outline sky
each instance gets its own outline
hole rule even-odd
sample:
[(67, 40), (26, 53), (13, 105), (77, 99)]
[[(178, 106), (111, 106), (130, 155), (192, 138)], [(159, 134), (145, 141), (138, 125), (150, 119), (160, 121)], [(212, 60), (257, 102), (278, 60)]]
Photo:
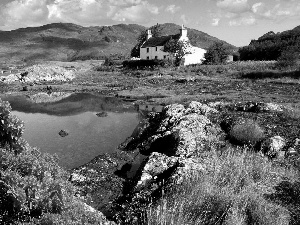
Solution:
[(111, 25), (123, 23), (128, 24), (140, 24), (148, 27), (158, 23), (175, 23), (179, 25), (183, 24), (187, 27), (199, 30), (225, 41), (238, 47), (248, 45), (252, 39), (256, 39), (269, 31), (280, 32), (290, 29), (300, 25), (300, 0), (0, 0), (0, 30), (11, 30), (23, 27), (36, 26), (57, 22), (65, 22), (72, 23), (84, 26), (96, 26)]

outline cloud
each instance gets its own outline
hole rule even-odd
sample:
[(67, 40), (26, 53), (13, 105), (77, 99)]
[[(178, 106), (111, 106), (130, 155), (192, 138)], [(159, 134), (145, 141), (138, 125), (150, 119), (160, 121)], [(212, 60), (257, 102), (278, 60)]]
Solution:
[(180, 10), (180, 7), (175, 5), (170, 5), (168, 6), (167, 6), (165, 10), (168, 12), (172, 13), (173, 14)]
[(189, 23), (189, 19), (187, 18), (185, 14), (182, 14), (180, 17), (180, 18), (183, 22), (184, 24), (188, 24)]
[(47, 19), (48, 11), (47, 4), (47, 0), (26, 0), (24, 1), (13, 1), (7, 4), (1, 11), (2, 18), (5, 20), (1, 22), (5, 25), (7, 21), (8, 22), (12, 25), (14, 26), (18, 25), (19, 26), (25, 25), (29, 23), (32, 24), (38, 24), (41, 22), (39, 21), (44, 21)]
[(293, 17), (300, 16), (300, 3), (297, 1), (291, 0), (287, 0), (285, 1), (276, 1), (279, 2), (279, 3), (272, 7), (267, 6), (266, 4), (262, 2), (256, 3), (252, 6), (252, 10), (255, 16), (266, 19), (277, 20), (279, 20), (283, 18), (289, 18)]
[[(243, 26), (252, 25), (256, 24), (259, 20), (268, 20), (279, 21), (285, 19), (291, 19), (300, 18), (300, 2), (297, 0), (283, 0), (269, 1), (261, 0), (260, 2), (256, 2), (252, 4), (247, 0), (216, 0), (216, 4), (218, 11), (212, 17), (213, 21), (212, 25), (215, 26), (222, 20), (226, 21), (231, 26)], [(215, 18), (219, 18), (219, 20), (214, 20)]]
[(229, 23), (230, 26), (238, 26), (245, 25), (243, 26), (247, 25), (245, 26), (254, 25), (256, 22), (256, 18), (252, 15), (250, 14), (243, 17), (240, 17), (236, 19), (231, 20)]
[(0, 24), (0, 29), (8, 30), (26, 26), (37, 26), (54, 22), (69, 22), (81, 25), (104, 25), (113, 24), (117, 21), (120, 21), (134, 23), (149, 23), (154, 14), (155, 15), (159, 14), (159, 8), (153, 4), (149, 3), (148, 0), (14, 0), (11, 2), (3, 5), (0, 10), (0, 18), (4, 18)]
[(142, 23), (148, 21), (149, 21), (149, 17), (151, 17), (151, 15), (154, 15), (159, 13), (159, 11), (158, 7), (153, 6), (148, 3), (144, 2), (142, 4), (136, 5), (122, 9), (121, 9), (118, 11), (117, 12), (112, 19), (116, 21), (123, 21), (121, 22), (129, 21), (133, 22)]
[(212, 26), (218, 26), (219, 24), (220, 18), (214, 18), (212, 24)]
[(247, 0), (222, 0), (217, 2), (217, 7), (218, 7), (226, 11), (234, 13), (240, 13), (249, 11), (250, 7), (251, 8)]

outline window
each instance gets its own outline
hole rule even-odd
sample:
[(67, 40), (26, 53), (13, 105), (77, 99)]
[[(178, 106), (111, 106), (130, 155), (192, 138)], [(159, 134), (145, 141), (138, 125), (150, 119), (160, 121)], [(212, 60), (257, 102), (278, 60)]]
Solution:
[(147, 56), (147, 60), (149, 60), (149, 56)]
[(157, 46), (156, 48), (156, 52), (158, 50)]
[(158, 56), (155, 56), (155, 59), (158, 59)]
[(147, 53), (149, 53), (149, 48), (147, 48)]

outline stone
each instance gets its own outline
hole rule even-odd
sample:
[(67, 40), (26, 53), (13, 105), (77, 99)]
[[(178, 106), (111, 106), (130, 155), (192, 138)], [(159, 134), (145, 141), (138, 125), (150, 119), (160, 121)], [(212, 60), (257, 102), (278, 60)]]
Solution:
[(98, 112), (96, 115), (96, 116), (101, 117), (107, 117), (108, 115), (108, 113), (103, 111), (104, 112)]
[(255, 102), (249, 102), (245, 103), (239, 103), (235, 105), (235, 107), (237, 111), (254, 112), (258, 113), (267, 112), (279, 112), (283, 111), (283, 107), (280, 105), (273, 103)]
[(62, 129), (59, 133), (59, 134), (61, 137), (65, 137), (69, 135), (69, 133), (67, 131), (63, 130)]
[(279, 136), (276, 136), (269, 138), (265, 140), (262, 144), (262, 150), (264, 153), (265, 154), (270, 157), (282, 157), (285, 155), (283, 149), (285, 147), (286, 143), (285, 139), (283, 137)]

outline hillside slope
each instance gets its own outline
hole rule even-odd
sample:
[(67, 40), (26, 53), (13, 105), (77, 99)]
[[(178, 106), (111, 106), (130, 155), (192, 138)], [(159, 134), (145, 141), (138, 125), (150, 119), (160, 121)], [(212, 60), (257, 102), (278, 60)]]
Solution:
[[(24, 63), (49, 60), (69, 61), (79, 59), (97, 59), (114, 54), (128, 56), (132, 47), (136, 44), (136, 40), (140, 33), (147, 28), (143, 26), (132, 24), (127, 25), (123, 24), (108, 26), (82, 27), (78, 25), (67, 23), (55, 23), (37, 27), (22, 28), (11, 31), (0, 31), (0, 57), (2, 64), (13, 63)], [(190, 28), (188, 32), (192, 43), (196, 46), (206, 48), (214, 42), (220, 40), (205, 33)], [(180, 26), (171, 23), (161, 24), (163, 35), (175, 34), (179, 32)], [(235, 47), (228, 44), (231, 48)]]

